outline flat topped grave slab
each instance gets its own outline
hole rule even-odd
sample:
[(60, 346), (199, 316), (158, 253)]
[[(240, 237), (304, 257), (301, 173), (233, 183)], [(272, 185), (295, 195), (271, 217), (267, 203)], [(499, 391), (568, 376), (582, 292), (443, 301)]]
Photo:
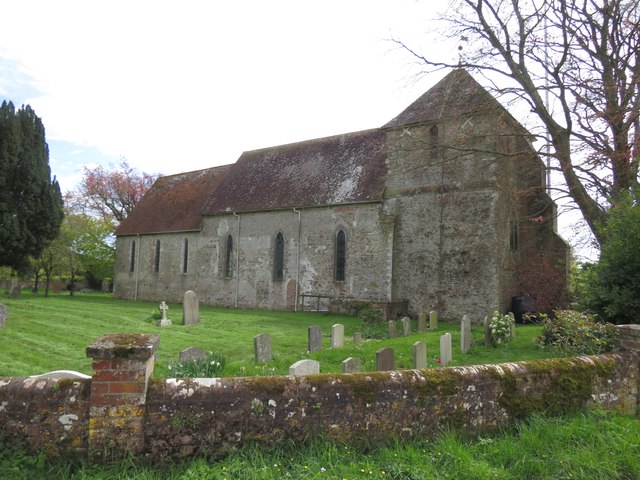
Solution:
[(115, 358), (144, 359), (151, 357), (158, 347), (160, 336), (156, 334), (105, 334), (96, 339), (86, 350), (87, 357), (97, 359), (111, 359)]

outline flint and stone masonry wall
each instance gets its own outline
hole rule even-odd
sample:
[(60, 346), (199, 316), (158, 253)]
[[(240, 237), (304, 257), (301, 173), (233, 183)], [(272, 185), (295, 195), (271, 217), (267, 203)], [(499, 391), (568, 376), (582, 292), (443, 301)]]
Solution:
[(257, 441), (269, 445), (286, 438), (301, 440), (318, 434), (333, 439), (356, 441), (365, 438), (381, 442), (400, 437), (431, 436), (447, 426), (472, 434), (485, 432), (504, 426), (532, 411), (565, 411), (592, 404), (631, 415), (638, 415), (640, 325), (619, 326), (618, 352), (605, 355), (521, 362), (508, 364), (350, 374), (209, 379), (151, 379), (157, 335), (110, 335), (99, 338), (86, 352), (93, 360), (94, 375), (91, 380), (47, 380), (27, 378), (0, 378), (0, 430), (4, 435), (23, 441), (32, 448), (53, 455), (86, 455), (93, 461), (111, 460), (127, 453), (146, 456), (159, 463), (203, 453), (219, 455), (246, 441)]

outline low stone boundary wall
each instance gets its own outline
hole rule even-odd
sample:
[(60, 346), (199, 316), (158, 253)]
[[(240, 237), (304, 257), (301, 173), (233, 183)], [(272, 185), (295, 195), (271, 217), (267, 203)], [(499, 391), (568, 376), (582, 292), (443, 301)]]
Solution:
[(160, 462), (199, 454), (220, 455), (249, 440), (270, 445), (284, 439), (306, 440), (321, 435), (330, 439), (352, 441), (367, 440), (385, 442), (391, 439), (434, 435), (446, 426), (474, 435), (508, 425), (531, 411), (563, 412), (587, 405), (594, 405), (632, 415), (638, 415), (640, 325), (619, 326), (618, 352), (605, 355), (520, 362), (503, 364), (386, 372), (216, 379), (151, 379), (153, 355), (159, 339), (154, 335), (106, 335), (97, 340), (86, 352), (93, 357), (93, 380), (67, 379), (0, 378), (0, 435), (21, 439), (35, 450), (55, 455), (87, 455), (94, 461), (104, 461), (132, 453)]

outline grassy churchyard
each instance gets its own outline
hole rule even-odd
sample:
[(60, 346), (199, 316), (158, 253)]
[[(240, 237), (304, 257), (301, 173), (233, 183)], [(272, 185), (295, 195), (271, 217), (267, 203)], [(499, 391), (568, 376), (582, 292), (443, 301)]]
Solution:
[[(283, 443), (268, 449), (248, 444), (220, 459), (195, 459), (158, 470), (132, 458), (110, 466), (92, 466), (77, 460), (45, 458), (44, 453), (34, 456), (0, 431), (0, 479), (95, 479), (168, 480), (243, 479), (562, 479), (640, 479), (640, 420), (590, 409), (561, 419), (535, 416), (517, 424), (515, 428), (480, 438), (464, 438), (451, 432), (444, 432), (438, 437), (384, 446), (358, 446), (328, 442), (323, 439), (311, 439), (303, 445)], [(423, 341), (427, 343), (429, 367), (441, 368), (437, 361), (440, 335), (450, 331), (453, 337), (453, 365), (505, 362), (553, 356), (552, 352), (539, 349), (533, 340), (540, 331), (540, 326), (518, 326), (516, 337), (507, 346), (487, 347), (477, 342), (465, 356), (460, 354), (460, 324), (441, 323), (437, 331), (392, 339), (366, 340), (358, 347), (351, 340), (353, 333), (362, 329), (360, 319), (321, 313), (293, 313), (241, 310), (201, 307), (201, 324), (192, 326), (181, 326), (181, 305), (169, 305), (168, 317), (174, 322), (170, 327), (158, 327), (151, 317), (158, 305), (154, 303), (121, 301), (99, 294), (55, 295), (48, 298), (24, 293), (19, 299), (2, 299), (9, 312), (7, 324), (0, 329), (0, 376), (24, 376), (60, 369), (71, 369), (91, 374), (90, 360), (85, 357), (85, 348), (101, 334), (126, 332), (157, 333), (161, 336), (155, 373), (156, 377), (173, 376), (169, 366), (176, 361), (181, 350), (193, 346), (224, 355), (227, 361), (221, 376), (286, 374), (290, 365), (304, 357), (320, 361), (321, 372), (340, 372), (342, 360), (350, 356), (362, 359), (362, 370), (375, 370), (375, 352), (384, 347), (395, 348), (397, 368), (411, 368), (413, 342)], [(266, 364), (255, 364), (253, 357), (253, 336), (266, 332), (272, 335), (274, 360)], [(307, 355), (307, 327), (319, 324), (323, 333), (323, 350)], [(345, 348), (331, 350), (329, 334), (334, 323), (345, 325)], [(482, 340), (481, 327), (473, 327), (473, 339)]]
[[(394, 348), (396, 368), (412, 368), (412, 343), (423, 340), (427, 345), (428, 367), (439, 367), (439, 337), (448, 331), (452, 334), (453, 360), (449, 365), (461, 365), (504, 362), (549, 357), (555, 353), (539, 349), (533, 341), (541, 327), (518, 325), (516, 338), (507, 345), (495, 348), (476, 343), (466, 355), (460, 355), (460, 324), (441, 322), (435, 332), (417, 333), (417, 322), (412, 323), (412, 335), (390, 339), (365, 339), (360, 346), (353, 343), (353, 333), (362, 330), (361, 320), (347, 316), (312, 312), (280, 312), (201, 307), (199, 325), (181, 326), (182, 306), (170, 304), (167, 316), (174, 323), (167, 327), (158, 327), (151, 315), (159, 308), (157, 303), (116, 300), (105, 294), (54, 295), (46, 298), (25, 292), (19, 299), (3, 299), (10, 316), (0, 335), (0, 376), (25, 376), (65, 369), (91, 374), (91, 361), (85, 356), (85, 349), (100, 335), (107, 333), (156, 333), (160, 335), (155, 372), (156, 377), (175, 377), (169, 366), (178, 360), (180, 350), (193, 346), (226, 357), (226, 365), (220, 376), (286, 375), (290, 366), (300, 359), (310, 358), (320, 362), (321, 373), (336, 373), (341, 371), (341, 362), (349, 357), (361, 358), (361, 371), (375, 371), (376, 350), (387, 347)], [(253, 337), (261, 333), (268, 333), (272, 336), (273, 361), (263, 364), (254, 362)], [(307, 328), (312, 325), (319, 325), (323, 333), (323, 350), (307, 354)], [(330, 349), (331, 325), (341, 323), (345, 328), (345, 343), (342, 349)], [(481, 341), (483, 337), (482, 327), (473, 326), (472, 332), (474, 339)], [(379, 326), (383, 332), (387, 329), (386, 323)]]

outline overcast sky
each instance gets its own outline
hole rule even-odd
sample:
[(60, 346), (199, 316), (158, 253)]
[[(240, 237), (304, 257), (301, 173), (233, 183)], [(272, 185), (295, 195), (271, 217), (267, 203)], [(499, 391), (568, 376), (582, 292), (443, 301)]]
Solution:
[(413, 81), (418, 70), (410, 56), (387, 40), (393, 38), (423, 43), (453, 59), (458, 55), (455, 46), (432, 42), (435, 16), (447, 2), (406, 0), (239, 0), (136, 1), (0, 0), (3, 21), (0, 30), (0, 99), (30, 104), (46, 125), (51, 167), (65, 191), (74, 186), (85, 165), (116, 166), (124, 156), (133, 167), (151, 173), (169, 174), (236, 162), (242, 151), (382, 126), (441, 78), (445, 72)]

